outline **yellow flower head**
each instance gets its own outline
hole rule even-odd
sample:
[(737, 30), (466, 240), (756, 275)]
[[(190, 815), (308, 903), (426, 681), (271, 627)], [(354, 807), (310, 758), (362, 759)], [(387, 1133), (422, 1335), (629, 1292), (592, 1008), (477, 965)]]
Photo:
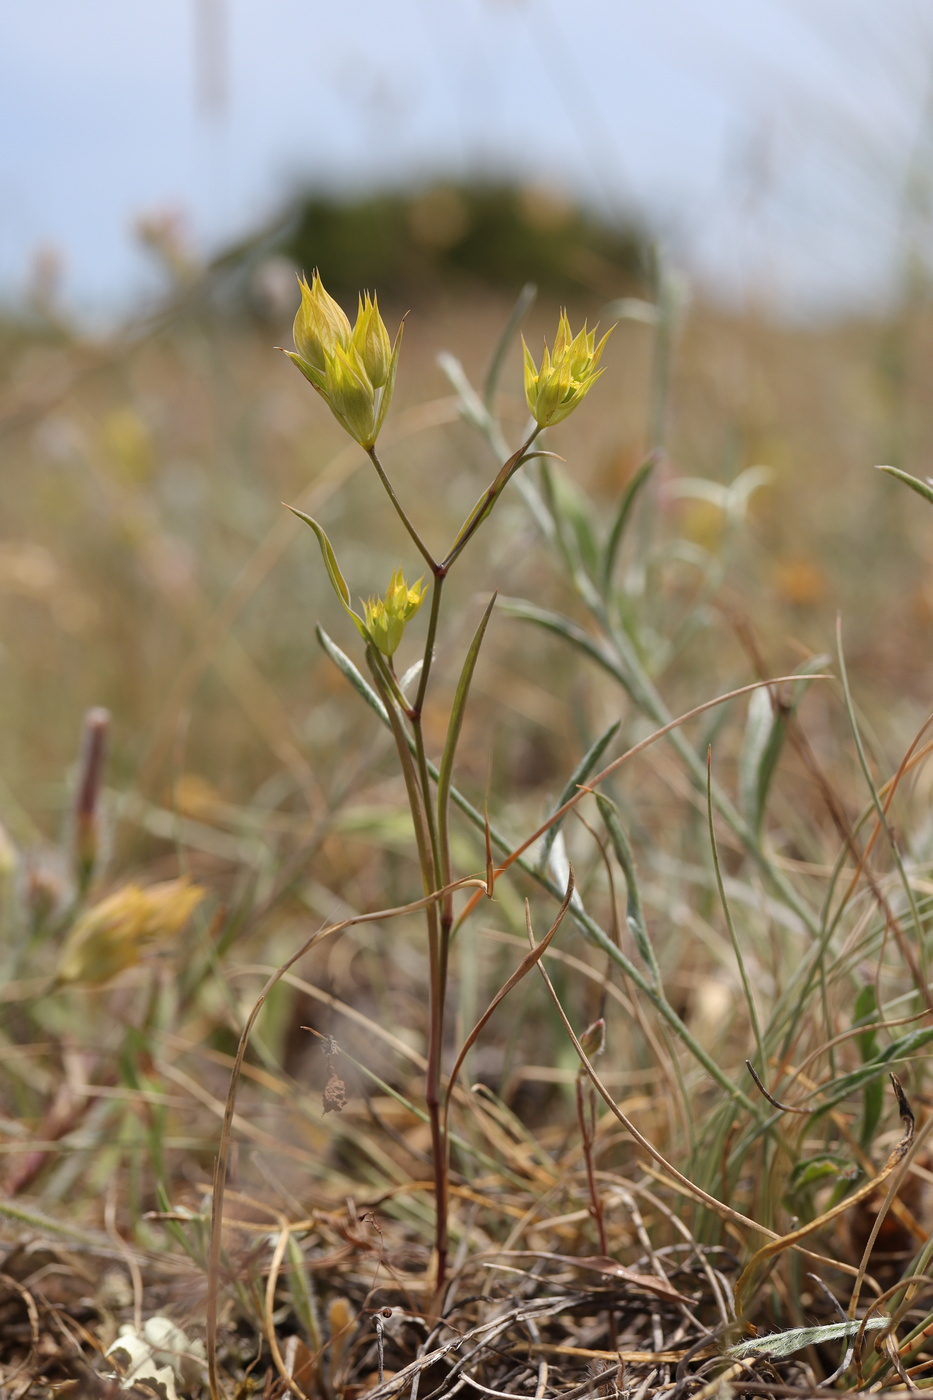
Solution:
[(147, 945), (169, 940), (179, 933), (206, 893), (202, 888), (183, 878), (143, 887), (133, 884), (124, 886), (84, 912), (72, 927), (60, 951), (56, 982), (101, 985), (126, 968), (138, 964)]
[(374, 645), (385, 657), (391, 657), (399, 646), (407, 623), (419, 609), (427, 591), (421, 578), (411, 586), (406, 584), (401, 569), (394, 572), (384, 599), (373, 597), (363, 603), (365, 625)]
[(297, 354), (320, 373), (325, 369), (327, 355), (333, 354), (337, 345), (347, 347), (351, 334), (350, 322), (339, 305), (325, 290), (317, 270), (314, 270), (310, 286), (304, 277), (299, 278), (301, 301), (294, 323), (293, 333)]
[(584, 398), (603, 371), (598, 366), (602, 351), (611, 330), (595, 345), (595, 331), (588, 332), (586, 324), (577, 336), (573, 338), (566, 312), (562, 310), (552, 351), (545, 342), (540, 369), (536, 368), (533, 358), (523, 337), (524, 369), (524, 384), (527, 403), (533, 417), (540, 428), (551, 426), (565, 419)]
[(341, 307), (326, 291), (316, 270), (310, 283), (300, 277), (301, 302), (294, 323), (295, 352), (285, 352), (323, 398), (348, 433), (367, 450), (374, 445), (386, 415), (393, 391), (402, 334), (401, 325), (393, 347), (375, 298), (360, 296), (357, 318), (353, 328)]

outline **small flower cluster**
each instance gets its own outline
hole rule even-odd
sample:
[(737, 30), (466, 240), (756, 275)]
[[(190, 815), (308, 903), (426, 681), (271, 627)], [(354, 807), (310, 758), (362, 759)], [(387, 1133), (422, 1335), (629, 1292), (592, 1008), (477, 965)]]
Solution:
[(343, 310), (324, 288), (317, 270), (310, 283), (300, 277), (301, 301), (294, 323), (295, 352), (285, 352), (323, 398), (348, 433), (367, 451), (375, 444), (391, 400), (401, 342), (402, 325), (392, 346), (375, 298), (360, 296), (357, 320), (353, 328)]
[(577, 407), (603, 372), (598, 366), (602, 351), (611, 330), (605, 334), (597, 346), (595, 342), (595, 331), (588, 332), (586, 326), (574, 339), (566, 313), (562, 311), (553, 347), (550, 353), (545, 342), (541, 366), (538, 370), (523, 337), (524, 363), (524, 384), (527, 404), (539, 428), (545, 428), (561, 422)]
[(373, 597), (363, 603), (366, 628), (373, 643), (382, 654), (390, 658), (399, 646), (407, 623), (419, 609), (427, 590), (420, 579), (411, 586), (407, 585), (401, 569), (397, 569), (393, 574), (384, 599)]

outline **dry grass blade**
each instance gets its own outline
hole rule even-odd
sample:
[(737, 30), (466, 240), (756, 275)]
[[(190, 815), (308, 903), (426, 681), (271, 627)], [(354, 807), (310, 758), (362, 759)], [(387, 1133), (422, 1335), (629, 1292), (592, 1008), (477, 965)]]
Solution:
[(467, 878), (422, 899), (400, 906), (371, 913), (356, 915), (318, 930), (299, 947), (268, 979), (250, 1012), (241, 1034), (232, 1071), (214, 1169), (211, 1210), (211, 1226), (207, 1292), (205, 1314), (209, 1382), (212, 1400), (220, 1400), (224, 1393), (221, 1386), (217, 1361), (217, 1326), (222, 1255), (223, 1209), (238, 1085), (252, 1030), (269, 993), (295, 964), (320, 942), (352, 926), (384, 920), (420, 910), (462, 888), (484, 884), (481, 880)]
[(508, 1250), (499, 1257), (511, 1257), (536, 1259), (568, 1265), (579, 1270), (592, 1272), (626, 1282), (650, 1292), (665, 1300), (689, 1305), (694, 1301), (680, 1293), (664, 1280), (656, 1276), (643, 1274), (625, 1267), (609, 1257), (598, 1255), (567, 1255), (546, 1251), (524, 1251)]
[(570, 906), (574, 890), (574, 876), (572, 866), (569, 873), (567, 890), (557, 915), (549, 931), (533, 951), (525, 956), (519, 966), (495, 995), (465, 1040), (449, 1075), (444, 1104), (445, 1122), (448, 1115), (451, 1096), (465, 1058), (497, 1008), (513, 988), (518, 985), (544, 954), (558, 931)]
[[(736, 1311), (739, 1318), (745, 1318), (754, 1295), (763, 1280), (762, 1268), (787, 1249), (793, 1247), (815, 1232), (847, 1212), (855, 1205), (871, 1197), (905, 1159), (913, 1141), (915, 1130), (915, 1117), (896, 1075), (891, 1072), (890, 1077), (904, 1129), (902, 1137), (892, 1150), (885, 1165), (876, 1176), (850, 1195), (814, 1219), (764, 1246), (753, 1255), (740, 1276), (736, 1285)], [(857, 1286), (853, 1296), (853, 1307), (857, 1304), (858, 1290)], [(866, 1262), (871, 1249), (866, 1249), (863, 1266)], [(875, 1237), (880, 1226), (880, 1220), (876, 1222)]]
[[(507, 871), (523, 854), (547, 833), (554, 824), (560, 822), (585, 796), (590, 794), (625, 764), (669, 734), (711, 710), (763, 688), (799, 680), (800, 676), (784, 675), (738, 687), (690, 709), (654, 731), (628, 749), (581, 786), (578, 792), (557, 809), (528, 837), (511, 851), (507, 858), (499, 864), (495, 872), (497, 878)], [(463, 923), (478, 901), (480, 895), (476, 894), (469, 899), (457, 922)], [(832, 679), (829, 674), (817, 673), (807, 679), (811, 680)]]
[[(595, 1088), (614, 1116), (633, 1139), (684, 1193), (706, 1206), (722, 1219), (751, 1230), (778, 1239), (776, 1233), (712, 1196), (679, 1172), (620, 1109), (594, 1068), (571, 1025), (557, 993), (541, 961), (536, 965), (560, 1018), (584, 1069)], [(530, 921), (530, 912), (526, 905), (526, 924), (528, 940), (534, 950), (537, 946)]]

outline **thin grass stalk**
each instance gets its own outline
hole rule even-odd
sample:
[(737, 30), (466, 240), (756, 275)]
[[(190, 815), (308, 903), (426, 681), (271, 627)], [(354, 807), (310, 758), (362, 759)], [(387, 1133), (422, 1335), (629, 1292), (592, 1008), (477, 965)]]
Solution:
[[(446, 948), (436, 899), (432, 897), (425, 908), (429, 962), (429, 1024), (428, 1061), (425, 1084), (425, 1101), (430, 1123), (436, 1208), (435, 1230), (436, 1290), (440, 1294), (446, 1277), (448, 1246), (449, 1172), (447, 1137), (442, 1111), (441, 1085), (447, 962)], [(431, 810), (421, 786), (421, 776), (413, 763), (402, 719), (385, 688), (372, 648), (366, 648), (372, 674), (389, 718), (404, 779), (415, 831), (423, 888), (426, 896), (433, 896), (442, 888), (436, 831)], [(427, 781), (426, 757), (421, 743), (420, 757), (424, 764), (424, 780)], [(416, 739), (416, 755), (420, 750)], [(415, 731), (420, 733), (420, 722)]]

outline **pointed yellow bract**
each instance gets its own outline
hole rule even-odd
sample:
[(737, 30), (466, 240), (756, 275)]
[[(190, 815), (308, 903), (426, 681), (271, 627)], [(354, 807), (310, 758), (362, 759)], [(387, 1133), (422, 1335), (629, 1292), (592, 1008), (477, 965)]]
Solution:
[(61, 950), (56, 977), (57, 983), (82, 983), (88, 985), (101, 985), (123, 970), (138, 963), (147, 945), (165, 942), (178, 934), (206, 893), (204, 889), (183, 878), (143, 887), (136, 884), (126, 885), (82, 913), (71, 929)]
[(377, 299), (360, 295), (357, 319), (353, 328), (339, 304), (327, 293), (315, 269), (310, 286), (305, 278), (300, 278), (301, 302), (294, 323), (295, 352), (285, 352), (327, 403), (348, 433), (367, 451), (375, 444), (392, 396), (402, 334), (401, 324), (393, 347), (378, 308)]
[(365, 625), (374, 645), (385, 657), (391, 657), (399, 646), (407, 623), (419, 609), (427, 591), (421, 578), (410, 587), (406, 582), (400, 569), (394, 572), (384, 599), (373, 597), (363, 603)]
[(523, 337), (524, 369), (524, 384), (527, 403), (533, 417), (540, 428), (552, 426), (566, 418), (584, 398), (603, 371), (598, 366), (602, 351), (611, 330), (595, 345), (595, 331), (588, 332), (585, 323), (582, 331), (574, 338), (565, 311), (562, 311), (552, 351), (545, 342), (540, 369), (536, 368), (533, 358)]

